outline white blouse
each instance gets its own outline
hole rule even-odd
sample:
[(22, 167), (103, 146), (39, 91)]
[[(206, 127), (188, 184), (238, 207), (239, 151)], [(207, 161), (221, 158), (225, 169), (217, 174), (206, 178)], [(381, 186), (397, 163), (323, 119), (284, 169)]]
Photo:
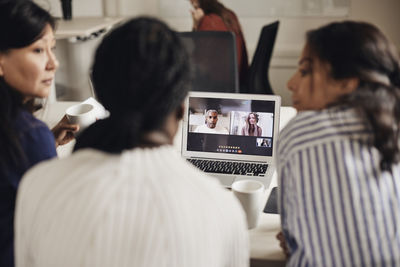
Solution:
[(170, 145), (157, 148), (137, 149), (126, 151), (119, 155), (112, 155), (89, 149), (77, 152), (69, 158), (45, 162), (30, 170), (23, 179), (18, 193), (15, 224), (16, 234), (15, 243), (16, 267), (76, 267), (81, 266), (106, 267), (140, 266), (147, 267), (198, 267), (249, 266), (248, 233), (244, 216), (239, 203), (230, 192), (220, 186), (219, 182), (199, 171), (184, 161)]

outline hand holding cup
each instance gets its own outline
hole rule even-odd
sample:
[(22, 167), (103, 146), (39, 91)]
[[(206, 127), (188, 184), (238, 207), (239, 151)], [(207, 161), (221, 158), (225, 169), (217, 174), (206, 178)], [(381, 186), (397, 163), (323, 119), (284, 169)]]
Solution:
[(94, 106), (90, 104), (82, 103), (69, 107), (66, 111), (66, 115), (68, 119), (71, 124), (78, 124), (79, 126), (79, 131), (75, 134), (78, 135), (86, 128), (96, 121), (95, 111), (94, 110)]

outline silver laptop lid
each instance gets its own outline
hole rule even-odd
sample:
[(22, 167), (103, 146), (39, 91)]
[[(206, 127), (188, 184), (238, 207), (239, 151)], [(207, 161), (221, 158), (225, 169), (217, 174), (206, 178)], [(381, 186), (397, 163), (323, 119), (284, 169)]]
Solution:
[[(275, 153), (276, 144), (279, 128), (279, 116), (281, 101), (280, 96), (270, 95), (244, 94), (200, 92), (190, 92), (185, 102), (185, 111), (183, 123), (182, 142), (182, 156), (186, 158), (192, 157), (218, 159), (251, 161), (273, 163), (273, 156)], [(257, 126), (253, 126), (255, 121)], [(256, 129), (253, 131), (248, 129)]]

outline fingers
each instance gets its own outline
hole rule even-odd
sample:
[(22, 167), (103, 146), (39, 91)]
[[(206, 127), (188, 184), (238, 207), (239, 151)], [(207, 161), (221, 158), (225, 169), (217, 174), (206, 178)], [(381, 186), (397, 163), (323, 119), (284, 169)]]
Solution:
[(55, 131), (63, 131), (63, 130), (75, 132), (79, 130), (79, 125), (77, 124), (71, 124), (68, 119), (66, 115), (65, 114), (62, 118), (53, 129)]
[(58, 131), (68, 131), (77, 132), (79, 129), (79, 125), (77, 124), (71, 124), (68, 120), (68, 119), (65, 120), (66, 116), (65, 118), (61, 118), (63, 119), (56, 125), (55, 129)]
[(190, 10), (191, 16), (193, 20), (194, 23), (195, 21), (195, 15), (196, 17), (195, 12), (194, 10)]
[(67, 116), (65, 114), (60, 121), (60, 123), (68, 123), (69, 121)]
[(276, 239), (280, 240), (278, 241), (284, 240), (284, 237), (282, 231), (278, 232), (278, 234), (276, 235)]
[(276, 236), (276, 239), (279, 240), (279, 244), (283, 251), (286, 257), (290, 256), (289, 255), (289, 251), (283, 234), (281, 230)]
[(74, 139), (75, 137), (73, 133), (71, 132), (66, 132), (64, 136), (59, 140), (56, 140), (56, 144), (60, 145), (64, 145), (68, 143)]
[(79, 125), (77, 124), (71, 124), (67, 123), (69, 124), (64, 124), (60, 125), (60, 129), (63, 130), (73, 132), (77, 132), (79, 129)]
[(75, 137), (73, 133), (69, 132), (68, 132), (63, 140), (66, 144), (67, 143), (74, 139)]
[(200, 8), (195, 8), (197, 9), (193, 9), (191, 10), (192, 16), (193, 17), (197, 20), (200, 20), (204, 15), (204, 13), (202, 9)]

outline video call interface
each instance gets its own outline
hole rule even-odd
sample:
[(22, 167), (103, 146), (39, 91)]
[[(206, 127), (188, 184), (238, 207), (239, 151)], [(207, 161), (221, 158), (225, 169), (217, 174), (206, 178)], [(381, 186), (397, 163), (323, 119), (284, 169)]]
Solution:
[(247, 100), (229, 99), (209, 98), (189, 97), (189, 105), (187, 151), (193, 151), (217, 153), (223, 153), (264, 156), (272, 156), (273, 133), (275, 102), (264, 100)]

